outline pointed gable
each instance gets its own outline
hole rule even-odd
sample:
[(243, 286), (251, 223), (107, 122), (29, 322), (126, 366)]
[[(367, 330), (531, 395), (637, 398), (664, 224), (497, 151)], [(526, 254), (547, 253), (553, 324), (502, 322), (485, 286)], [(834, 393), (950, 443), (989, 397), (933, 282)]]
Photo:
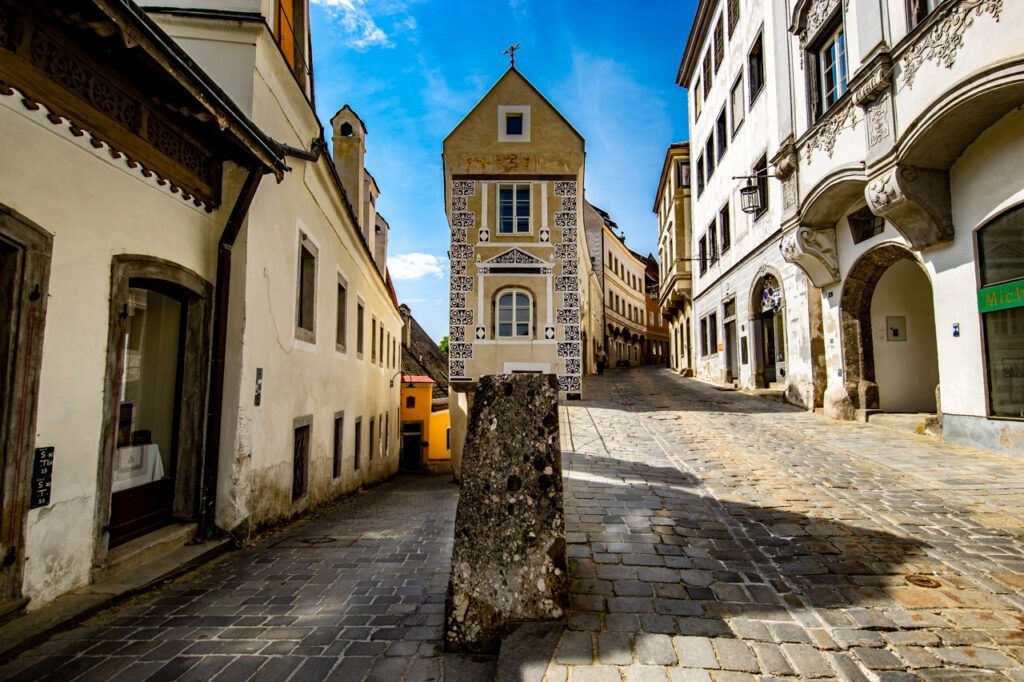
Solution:
[[(582, 136), (556, 108), (515, 68), (510, 67), (444, 140), (444, 157), (452, 174), (576, 174), (583, 164), (585, 142)], [(505, 136), (502, 121), (503, 112), (523, 113), (524, 134), (517, 139)]]

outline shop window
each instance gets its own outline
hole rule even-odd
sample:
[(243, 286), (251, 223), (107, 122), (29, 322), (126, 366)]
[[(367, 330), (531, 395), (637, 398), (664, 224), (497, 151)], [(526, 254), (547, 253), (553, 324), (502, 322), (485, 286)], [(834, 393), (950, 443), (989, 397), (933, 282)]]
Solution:
[(1001, 215), (978, 231), (978, 246), (981, 288), (978, 293), (978, 304), (982, 319), (988, 380), (989, 415), (1000, 417), (1024, 418), (1024, 205), (1020, 205)]

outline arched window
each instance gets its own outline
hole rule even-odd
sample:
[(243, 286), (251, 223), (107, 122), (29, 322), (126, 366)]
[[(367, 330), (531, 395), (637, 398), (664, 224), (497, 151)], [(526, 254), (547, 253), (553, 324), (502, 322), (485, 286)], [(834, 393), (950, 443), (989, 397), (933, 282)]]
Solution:
[(519, 289), (508, 289), (499, 293), (496, 306), (497, 318), (497, 337), (502, 338), (527, 338), (532, 337), (532, 298), (527, 290)]
[(415, 406), (415, 397), (410, 395), (411, 396), (407, 396), (406, 401), (406, 408), (414, 408)]

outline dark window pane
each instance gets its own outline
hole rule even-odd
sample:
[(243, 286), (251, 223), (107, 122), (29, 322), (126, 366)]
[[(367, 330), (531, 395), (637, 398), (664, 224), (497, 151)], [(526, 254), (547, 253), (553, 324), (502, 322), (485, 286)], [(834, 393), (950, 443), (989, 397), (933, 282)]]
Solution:
[(979, 231), (979, 248), (982, 286), (987, 286), (1024, 277), (1024, 206), (1020, 206), (998, 217)]
[(515, 115), (508, 115), (505, 120), (506, 124), (506, 134), (511, 135), (521, 135), (523, 131), (523, 118), (521, 114)]

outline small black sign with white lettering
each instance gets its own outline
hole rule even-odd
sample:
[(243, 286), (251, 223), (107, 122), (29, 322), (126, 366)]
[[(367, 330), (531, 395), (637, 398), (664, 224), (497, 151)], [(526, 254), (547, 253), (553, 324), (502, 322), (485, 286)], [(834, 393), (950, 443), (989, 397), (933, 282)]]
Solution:
[(52, 471), (54, 456), (54, 447), (36, 448), (33, 465), (32, 486), (32, 495), (30, 505), (31, 509), (47, 506), (50, 501)]

